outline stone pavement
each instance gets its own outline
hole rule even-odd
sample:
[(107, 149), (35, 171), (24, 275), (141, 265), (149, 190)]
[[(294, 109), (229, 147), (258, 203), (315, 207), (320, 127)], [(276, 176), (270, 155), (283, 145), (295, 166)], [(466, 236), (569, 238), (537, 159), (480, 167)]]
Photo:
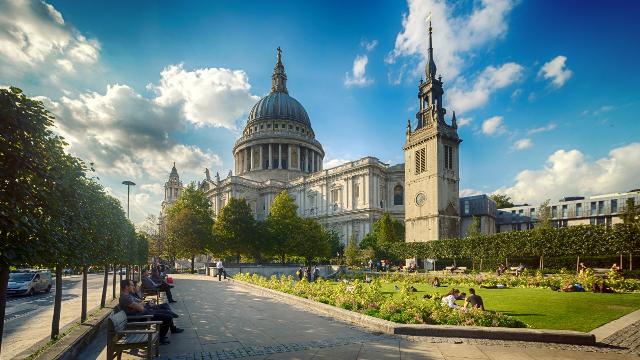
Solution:
[[(184, 333), (169, 336), (172, 344), (160, 347), (161, 359), (370, 359), (486, 359), (499, 360), (524, 359), (528, 360), (559, 359), (639, 359), (624, 349), (520, 342), (495, 341), (476, 339), (428, 338), (423, 337), (395, 336), (370, 332), (269, 298), (254, 295), (230, 282), (219, 282), (215, 279), (201, 275), (175, 275), (176, 285), (174, 293), (179, 302), (172, 307), (180, 315), (175, 324), (186, 329)], [(105, 358), (105, 334), (101, 334), (93, 345), (80, 356), (84, 359)], [(130, 355), (124, 355), (125, 360), (138, 357)]]

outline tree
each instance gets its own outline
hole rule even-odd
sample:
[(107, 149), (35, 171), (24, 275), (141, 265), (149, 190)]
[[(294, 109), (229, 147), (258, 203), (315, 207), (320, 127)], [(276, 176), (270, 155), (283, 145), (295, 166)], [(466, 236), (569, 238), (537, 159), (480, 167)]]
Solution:
[(279, 256), (282, 263), (284, 264), (286, 260), (286, 255), (291, 254), (295, 251), (295, 235), (300, 233), (302, 226), (302, 222), (300, 218), (297, 214), (297, 207), (292, 199), (286, 191), (282, 191), (275, 198), (271, 207), (270, 212), (266, 220), (266, 224), (271, 250), (273, 254)]
[(358, 247), (358, 243), (356, 238), (353, 235), (349, 240), (347, 246), (345, 250), (345, 256), (347, 264), (347, 265), (352, 266), (357, 264), (360, 256), (360, 251)]
[(551, 209), (549, 205), (551, 199), (547, 199), (539, 206), (538, 211), (539, 228), (542, 229), (547, 229), (551, 228)]
[(251, 255), (260, 258), (260, 251), (259, 240), (256, 233), (256, 224), (253, 213), (249, 205), (245, 199), (230, 198), (229, 201), (220, 211), (213, 226), (213, 231), (216, 241), (215, 252), (221, 254), (230, 254), (236, 256), (236, 262), (239, 263), (241, 255)]
[(624, 212), (620, 216), (624, 224), (631, 224), (640, 225), (640, 204), (635, 205), (633, 197), (626, 200)]
[(467, 232), (466, 236), (470, 238), (477, 237), (481, 235), (481, 229), (480, 218), (476, 216), (472, 216), (472, 221), (467, 228)]
[(329, 230), (327, 233), (328, 239), (330, 246), (330, 257), (335, 256), (340, 256), (337, 254), (344, 254), (345, 245), (342, 242), (338, 233), (334, 230)]
[(209, 200), (201, 190), (197, 189), (195, 184), (191, 183), (184, 189), (176, 202), (167, 212), (167, 238), (177, 256), (191, 258), (191, 273), (195, 272), (194, 265), (196, 255), (205, 253), (206, 250), (212, 247), (213, 238), (212, 233), (213, 222), (211, 204)]
[(496, 205), (498, 209), (505, 208), (509, 208), (514, 206), (513, 202), (512, 202), (510, 197), (505, 194), (502, 194), (497, 193), (490, 195), (490, 198), (496, 202)]
[(295, 244), (296, 255), (304, 257), (308, 266), (311, 262), (314, 257), (328, 257), (331, 253), (331, 247), (327, 230), (314, 219), (307, 218), (302, 220), (301, 226), (302, 231), (296, 234), (296, 246)]

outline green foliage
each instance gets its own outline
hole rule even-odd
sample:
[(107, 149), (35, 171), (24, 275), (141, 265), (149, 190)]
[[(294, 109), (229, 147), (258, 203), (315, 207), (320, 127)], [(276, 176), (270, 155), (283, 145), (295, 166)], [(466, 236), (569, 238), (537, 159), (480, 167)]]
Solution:
[(331, 256), (331, 245), (329, 241), (329, 234), (326, 229), (315, 220), (307, 218), (302, 220), (302, 230), (296, 237), (295, 254), (304, 258), (307, 264), (310, 264), (313, 258), (325, 258)]
[(302, 297), (349, 310), (400, 323), (425, 324), (436, 324), (482, 326), (527, 327), (524, 323), (514, 318), (495, 312), (484, 312), (473, 310), (463, 312), (444, 305), (439, 298), (428, 299), (412, 297), (409, 289), (411, 285), (407, 283), (401, 283), (401, 294), (397, 297), (386, 294), (382, 289), (382, 284), (380, 280), (375, 280), (370, 283), (365, 283), (358, 280), (349, 283), (341, 282), (337, 284), (321, 280), (311, 283), (304, 280), (295, 282), (291, 276), (278, 278), (273, 275), (269, 280), (256, 274), (241, 274), (235, 274), (233, 278), (268, 288)]
[(212, 231), (213, 223), (211, 206), (210, 202), (203, 192), (197, 189), (194, 183), (190, 183), (182, 192), (176, 203), (167, 212), (166, 246), (169, 258), (172, 255), (180, 257), (191, 258), (196, 255), (205, 253), (208, 249), (212, 248), (213, 240), (213, 236)]
[(345, 249), (345, 245), (342, 242), (339, 235), (336, 231), (332, 230), (329, 230), (327, 234), (330, 247), (330, 257), (337, 256), (339, 255), (337, 254), (344, 254)]
[(625, 205), (625, 210), (620, 216), (624, 224), (630, 224), (640, 226), (640, 204), (636, 205), (634, 202), (633, 198), (627, 198)]
[(358, 246), (357, 239), (353, 235), (349, 240), (347, 246), (345, 250), (345, 256), (347, 265), (352, 266), (357, 265), (359, 261), (360, 255), (360, 251)]
[(282, 263), (285, 263), (287, 254), (288, 256), (296, 246), (297, 241), (296, 236), (301, 233), (302, 224), (302, 220), (297, 213), (297, 207), (292, 199), (286, 191), (283, 191), (276, 196), (270, 209), (270, 212), (266, 220), (266, 227), (268, 234), (270, 246), (269, 247), (273, 255), (279, 256)]
[(394, 253), (388, 251), (389, 247), (404, 241), (405, 231), (404, 224), (398, 220), (392, 219), (389, 213), (385, 212), (382, 217), (373, 223), (372, 230), (369, 234), (365, 235), (360, 243), (360, 248), (373, 250), (376, 258), (396, 258)]
[(547, 229), (551, 228), (551, 209), (549, 205), (551, 199), (547, 199), (539, 206), (538, 211), (539, 224), (538, 227), (542, 229)]
[(472, 216), (472, 221), (467, 228), (467, 232), (466, 236), (470, 238), (474, 238), (480, 236), (481, 234), (481, 229), (480, 218), (476, 216)]
[(531, 230), (510, 232), (459, 239), (447, 239), (424, 242), (401, 243), (393, 244), (387, 247), (388, 251), (398, 258), (407, 258), (414, 257), (443, 259), (460, 258), (483, 259), (503, 259), (514, 256), (523, 257), (552, 256), (581, 256), (612, 255), (631, 252), (637, 254), (640, 250), (640, 227), (626, 224), (615, 224), (609, 229), (603, 226), (595, 225), (582, 225), (563, 228), (536, 228)]
[(513, 202), (512, 202), (510, 197), (504, 194), (496, 194), (498, 193), (490, 195), (492, 196), (489, 197), (496, 202), (496, 205), (498, 209), (505, 208), (509, 208), (514, 206)]
[(224, 256), (229, 255), (235, 256), (238, 263), (241, 255), (248, 255), (259, 259), (260, 255), (261, 246), (257, 231), (257, 225), (249, 205), (244, 198), (240, 199), (232, 198), (229, 201), (220, 211), (213, 226), (216, 241), (213, 253)]

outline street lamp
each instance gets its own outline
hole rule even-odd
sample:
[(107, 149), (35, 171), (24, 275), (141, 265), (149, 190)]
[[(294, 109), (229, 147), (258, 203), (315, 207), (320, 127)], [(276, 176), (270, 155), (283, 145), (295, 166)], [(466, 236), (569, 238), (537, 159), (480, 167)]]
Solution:
[(128, 181), (123, 181), (122, 184), (127, 185), (127, 217), (129, 220), (129, 202), (130, 186), (134, 186), (137, 185), (133, 182), (131, 181), (126, 180)]

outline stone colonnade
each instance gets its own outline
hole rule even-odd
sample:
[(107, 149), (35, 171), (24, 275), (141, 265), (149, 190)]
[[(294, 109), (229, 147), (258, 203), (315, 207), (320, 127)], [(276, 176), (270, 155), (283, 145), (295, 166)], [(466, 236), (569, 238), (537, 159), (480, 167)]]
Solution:
[(247, 146), (237, 152), (235, 156), (236, 174), (242, 174), (249, 171), (273, 169), (291, 169), (298, 170), (309, 173), (317, 172), (322, 170), (322, 155), (318, 152), (310, 148), (295, 144), (279, 143), (273, 143), (271, 144), (260, 144)]

